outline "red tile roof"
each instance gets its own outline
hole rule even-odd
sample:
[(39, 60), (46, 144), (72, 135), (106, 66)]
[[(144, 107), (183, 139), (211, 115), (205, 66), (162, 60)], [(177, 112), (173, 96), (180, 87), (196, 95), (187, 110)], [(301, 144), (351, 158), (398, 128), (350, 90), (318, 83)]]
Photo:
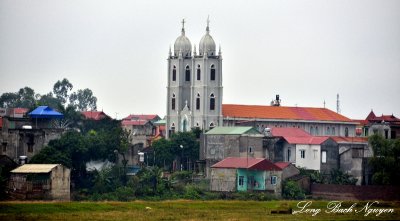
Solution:
[(318, 121), (327, 121), (352, 122), (351, 119), (325, 108), (299, 107), (272, 106), (249, 105), (223, 104), (222, 107), (222, 112), (224, 117), (239, 118), (249, 118), (272, 119), (284, 119), (295, 120)]
[(271, 133), (273, 136), (282, 137), (290, 144), (304, 144), (317, 145), (322, 143), (326, 141), (330, 137), (317, 136), (313, 136), (303, 130), (299, 128), (271, 128)]
[(341, 137), (335, 136), (333, 137), (329, 137), (332, 139), (336, 142), (339, 143), (368, 143), (368, 138), (366, 137)]
[(13, 108), (14, 115), (15, 114), (26, 114), (29, 110), (30, 109), (24, 108)]
[(211, 166), (213, 168), (241, 168), (255, 170), (278, 171), (282, 169), (280, 168), (270, 161), (266, 159), (262, 158), (245, 158), (233, 157), (229, 157)]
[(400, 122), (400, 119), (396, 117), (392, 114), (393, 115), (386, 115), (376, 116), (372, 110), (370, 113), (365, 120), (365, 121), (370, 122), (379, 122), (383, 121), (387, 122), (394, 123)]
[(290, 162), (276, 162), (275, 165), (282, 169), (282, 170), (291, 164)]
[(110, 118), (109, 116), (102, 111), (82, 111), (81, 113), (86, 119), (99, 120), (106, 118)]
[(130, 115), (122, 119), (125, 120), (130, 120), (134, 119), (141, 120), (154, 120), (155, 118), (159, 118), (159, 116), (155, 114), (139, 114), (141, 115), (135, 114), (130, 114)]
[(124, 120), (120, 123), (124, 126), (140, 126), (144, 125), (150, 121), (147, 120)]

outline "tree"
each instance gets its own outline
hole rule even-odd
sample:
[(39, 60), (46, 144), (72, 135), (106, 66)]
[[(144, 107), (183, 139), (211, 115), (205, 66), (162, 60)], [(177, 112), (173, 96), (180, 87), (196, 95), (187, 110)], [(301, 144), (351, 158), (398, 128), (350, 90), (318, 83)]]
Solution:
[(17, 102), (19, 101), (19, 97), (17, 93), (15, 93), (5, 92), (7, 93), (3, 93), (0, 97), (0, 107), (5, 108), (9, 108), (16, 107)]
[(23, 87), (25, 88), (21, 88), (18, 92), (14, 93), (7, 92), (2, 94), (0, 97), (0, 106), (4, 108), (9, 108), (18, 107), (27, 108), (31, 109), (35, 107), (36, 103), (35, 94), (34, 90), (29, 87)]
[(87, 89), (81, 90), (81, 89), (76, 92), (72, 93), (69, 98), (70, 102), (70, 104), (77, 108), (77, 110), (81, 111), (92, 110), (96, 110), (97, 108), (97, 99), (94, 95), (93, 97), (93, 93), (90, 89), (86, 88)]
[(38, 106), (47, 106), (58, 109), (62, 106), (63, 106), (61, 102), (58, 98), (54, 97), (53, 93), (51, 92), (47, 93), (49, 94), (41, 95), (41, 96), (39, 95), (37, 102)]
[(53, 88), (53, 92), (56, 98), (60, 101), (62, 105), (65, 105), (69, 97), (69, 95), (68, 93), (72, 90), (73, 86), (68, 80), (69, 79), (64, 78), (62, 81), (58, 80), (54, 85)]
[(374, 154), (369, 163), (372, 167), (373, 172), (372, 181), (374, 184), (387, 185), (396, 185), (400, 184), (398, 177), (400, 177), (400, 139), (393, 140), (385, 139), (380, 135), (375, 134), (369, 137), (369, 143), (372, 147)]

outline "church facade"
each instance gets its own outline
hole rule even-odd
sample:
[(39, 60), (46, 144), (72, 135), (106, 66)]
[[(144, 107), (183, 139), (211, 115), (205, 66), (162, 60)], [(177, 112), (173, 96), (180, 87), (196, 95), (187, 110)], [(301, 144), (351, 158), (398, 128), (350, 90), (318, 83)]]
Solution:
[(208, 130), (216, 126), (222, 126), (222, 98), (223, 94), (222, 79), (222, 63), (221, 48), (217, 54), (216, 45), (210, 33), (209, 24), (207, 20), (206, 33), (200, 40), (198, 53), (197, 53), (195, 44), (192, 51), (192, 45), (185, 33), (184, 21), (182, 21), (182, 26), (181, 35), (176, 39), (173, 50), (170, 49), (168, 59), (167, 111), (166, 120), (166, 136), (169, 137), (172, 133), (190, 131), (191, 128), (198, 128)]

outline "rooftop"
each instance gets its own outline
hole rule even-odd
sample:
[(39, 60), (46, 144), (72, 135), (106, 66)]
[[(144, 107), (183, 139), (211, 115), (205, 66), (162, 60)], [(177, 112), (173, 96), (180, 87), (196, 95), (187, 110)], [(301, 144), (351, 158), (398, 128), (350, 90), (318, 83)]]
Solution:
[(222, 113), (225, 119), (226, 117), (234, 118), (244, 118), (267, 119), (297, 120), (310, 121), (324, 121), (343, 122), (347, 122), (352, 123), (352, 120), (344, 116), (325, 108), (301, 107), (270, 106), (252, 105), (222, 104)]
[(82, 111), (81, 113), (86, 119), (99, 120), (106, 118), (110, 118), (110, 116), (109, 116), (102, 111)]
[(56, 167), (61, 164), (25, 164), (11, 171), (11, 173), (49, 173), (52, 169)]
[(326, 141), (330, 137), (317, 136), (313, 136), (303, 130), (299, 128), (272, 128), (271, 131), (272, 135), (275, 136), (284, 138), (289, 144), (306, 144), (317, 145), (322, 143)]
[(247, 158), (233, 157), (229, 157), (211, 166), (213, 168), (234, 168), (238, 169), (239, 168), (257, 170), (259, 170), (278, 171), (282, 169), (270, 161), (266, 159), (262, 158)]
[(206, 134), (223, 135), (233, 135), (250, 134), (260, 134), (260, 132), (254, 128), (252, 127), (248, 127), (241, 126), (237, 127), (216, 127), (207, 132)]

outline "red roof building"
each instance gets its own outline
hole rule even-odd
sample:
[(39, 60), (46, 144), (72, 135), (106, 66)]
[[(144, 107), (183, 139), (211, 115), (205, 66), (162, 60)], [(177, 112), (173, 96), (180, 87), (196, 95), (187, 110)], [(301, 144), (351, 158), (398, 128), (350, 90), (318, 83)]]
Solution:
[(97, 120), (101, 120), (107, 118), (111, 119), (111, 117), (106, 114), (102, 111), (82, 111), (81, 114), (86, 118), (84, 119)]
[(354, 120), (358, 122), (359, 122), (358, 128), (360, 128), (361, 132), (360, 136), (364, 136), (366, 137), (373, 134), (380, 134), (386, 138), (389, 139), (394, 139), (400, 136), (400, 119), (396, 117), (392, 114), (393, 115), (386, 115), (376, 116), (374, 112), (371, 109), (371, 111), (368, 115), (365, 120)]
[(222, 104), (222, 113), (224, 118), (223, 122), (224, 126), (252, 126), (257, 128), (261, 132), (267, 128), (275, 128), (279, 127), (288, 128), (300, 128), (308, 132), (312, 135), (321, 136), (355, 136), (355, 131), (357, 123), (342, 115), (325, 108), (303, 107), (270, 106), (253, 105)]
[(313, 136), (301, 129), (297, 128), (272, 128), (271, 132), (273, 136), (280, 137), (284, 138), (289, 144), (303, 144), (318, 145), (326, 141), (329, 137)]

